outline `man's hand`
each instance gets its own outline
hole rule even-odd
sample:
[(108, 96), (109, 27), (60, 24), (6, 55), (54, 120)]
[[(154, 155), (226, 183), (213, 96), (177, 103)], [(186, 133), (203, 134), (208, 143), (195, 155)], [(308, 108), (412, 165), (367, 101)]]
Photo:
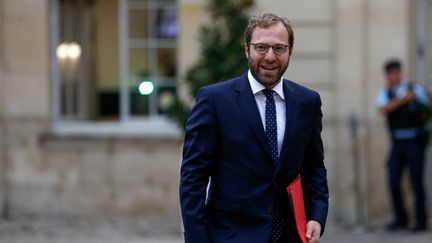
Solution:
[(414, 92), (412, 91), (408, 91), (406, 95), (401, 98), (394, 98), (390, 100), (387, 104), (383, 106), (378, 109), (382, 114), (386, 114), (393, 111), (398, 108), (402, 106), (415, 100), (416, 98), (416, 96)]
[(308, 241), (308, 243), (318, 243), (320, 238), (321, 232), (321, 225), (319, 222), (312, 220), (308, 222), (306, 226), (306, 238)]
[(408, 103), (414, 101), (416, 98), (416, 96), (414, 92), (412, 91), (408, 91), (407, 93), (402, 99), (404, 103)]

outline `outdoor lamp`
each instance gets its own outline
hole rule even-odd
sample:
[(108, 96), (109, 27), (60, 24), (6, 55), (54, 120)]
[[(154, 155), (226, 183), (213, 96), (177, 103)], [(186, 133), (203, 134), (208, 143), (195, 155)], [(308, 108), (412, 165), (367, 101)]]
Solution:
[(78, 43), (74, 42), (63, 42), (57, 47), (56, 52), (57, 57), (59, 62), (60, 70), (62, 78), (66, 81), (74, 81), (77, 75), (77, 70), (78, 64), (81, 54), (81, 47)]

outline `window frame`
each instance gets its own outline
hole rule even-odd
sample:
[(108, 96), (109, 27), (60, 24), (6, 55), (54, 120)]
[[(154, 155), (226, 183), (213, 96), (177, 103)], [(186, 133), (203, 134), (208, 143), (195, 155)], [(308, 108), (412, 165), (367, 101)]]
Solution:
[[(128, 5), (131, 0), (117, 0), (118, 7), (119, 39), (119, 95), (119, 112), (118, 121), (102, 121), (80, 120), (72, 121), (63, 119), (61, 115), (61, 84), (59, 66), (55, 50), (60, 43), (59, 32), (59, 18), (58, 14), (59, 4), (59, 0), (50, 0), (50, 37), (51, 81), (51, 121), (52, 125), (51, 128), (54, 133), (66, 135), (76, 134), (97, 135), (135, 136), (166, 137), (179, 138), (181, 131), (174, 121), (170, 120), (166, 116), (157, 114), (157, 105), (150, 105), (149, 109), (156, 109), (156, 113), (154, 110), (147, 116), (130, 115), (130, 111), (129, 82), (129, 58), (128, 54), (131, 40), (128, 35), (128, 18), (127, 11), (130, 9)], [(172, 47), (175, 48), (178, 54), (178, 37)], [(150, 99), (157, 103), (157, 95), (152, 95)], [(179, 89), (178, 80), (174, 85), (177, 90)], [(178, 2), (177, 0), (174, 7), (178, 9)], [(154, 3), (154, 0), (149, 1)]]

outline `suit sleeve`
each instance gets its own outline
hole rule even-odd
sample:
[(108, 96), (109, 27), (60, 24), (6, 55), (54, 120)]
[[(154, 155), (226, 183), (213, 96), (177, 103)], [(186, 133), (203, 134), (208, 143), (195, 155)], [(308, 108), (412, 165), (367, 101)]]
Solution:
[(327, 183), (327, 174), (324, 162), (324, 156), (323, 145), (321, 137), (322, 125), (322, 121), (321, 100), (318, 94), (317, 94), (315, 114), (315, 122), (311, 136), (306, 149), (304, 160), (304, 165), (301, 172), (302, 178), (305, 201), (305, 205), (307, 216), (307, 220), (316, 220), (321, 224), (323, 233), (326, 221), (328, 210), (328, 203), (329, 195)]
[(191, 243), (206, 243), (210, 241), (207, 229), (207, 219), (205, 207), (206, 191), (213, 166), (215, 162), (217, 148), (218, 134), (216, 113), (211, 98), (210, 93), (205, 87), (198, 91), (195, 107), (193, 108), (186, 125), (180, 180), (180, 203), (185, 234), (186, 242)]

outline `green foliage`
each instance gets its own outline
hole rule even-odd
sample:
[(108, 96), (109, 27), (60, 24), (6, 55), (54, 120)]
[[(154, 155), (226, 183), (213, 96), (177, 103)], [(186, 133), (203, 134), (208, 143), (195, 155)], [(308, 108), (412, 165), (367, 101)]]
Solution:
[(432, 106), (429, 104), (426, 105), (421, 103), (418, 103), (420, 115), (421, 120), (426, 124), (426, 123), (430, 123), (432, 119)]
[[(201, 49), (198, 61), (186, 72), (185, 77), (186, 84), (190, 92), (189, 95), (195, 98), (198, 89), (206, 85), (226, 80), (239, 75), (247, 70), (247, 62), (245, 58), (243, 43), (243, 34), (248, 22), (248, 17), (246, 12), (253, 4), (254, 0), (208, 0), (207, 6), (207, 10), (210, 14), (211, 19), (210, 23), (201, 27), (199, 34), (199, 40)], [(178, 98), (169, 109), (168, 114), (183, 128), (191, 108)]]

